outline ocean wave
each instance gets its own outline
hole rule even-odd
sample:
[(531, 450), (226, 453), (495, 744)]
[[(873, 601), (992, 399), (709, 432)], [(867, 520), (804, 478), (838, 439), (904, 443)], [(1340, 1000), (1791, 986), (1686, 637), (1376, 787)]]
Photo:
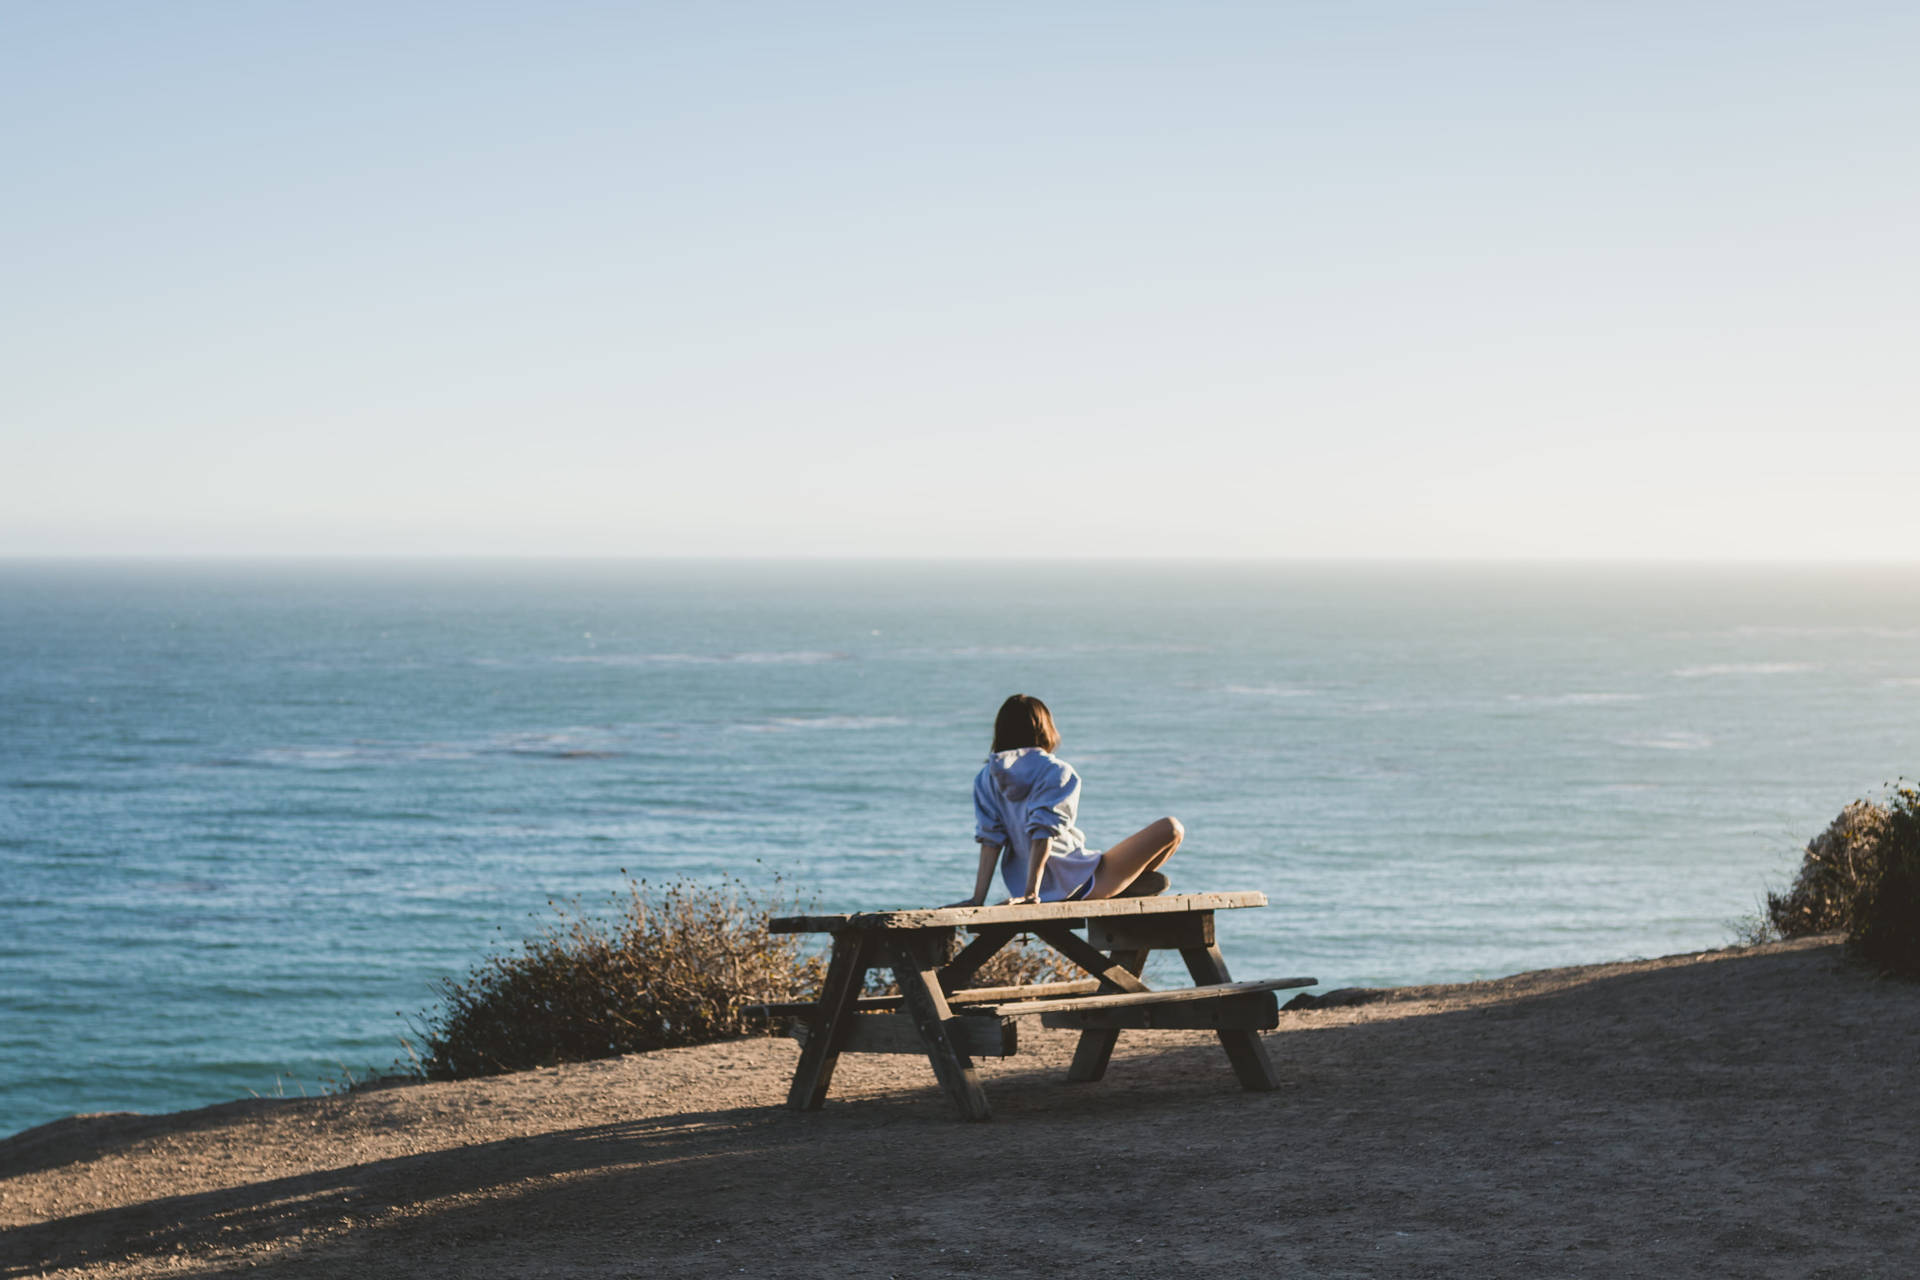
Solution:
[(238, 761), (226, 759), (216, 762), (222, 764), (246, 763), (285, 767), (344, 768), (383, 759), (384, 755), (362, 747), (275, 747), (259, 749)]
[(209, 764), (231, 767), (248, 765), (323, 770), (414, 763), (471, 760), (486, 755), (532, 756), (557, 759), (611, 759), (625, 754), (617, 735), (602, 729), (569, 729), (565, 730), (503, 733), (468, 742), (413, 742), (361, 740), (346, 744), (260, 748), (244, 757), (212, 760)]
[(1295, 686), (1274, 684), (1252, 685), (1231, 684), (1222, 687), (1222, 691), (1233, 695), (1284, 698), (1312, 696), (1318, 691), (1312, 689)]
[(1619, 745), (1644, 749), (1668, 751), (1689, 751), (1710, 749), (1713, 744), (1712, 739), (1706, 734), (1683, 731), (1664, 732), (1619, 740)]
[(737, 726), (743, 731), (769, 733), (816, 729), (841, 730), (862, 730), (905, 726), (911, 722), (900, 717), (882, 716), (824, 715), (808, 717), (774, 717), (767, 720), (748, 723)]
[(1573, 692), (1556, 694), (1505, 694), (1505, 701), (1522, 705), (1547, 706), (1572, 706), (1603, 705), (1644, 701), (1647, 695), (1636, 693), (1608, 692)]
[(613, 758), (624, 754), (622, 740), (612, 729), (600, 726), (571, 726), (557, 729), (504, 732), (485, 738), (472, 750), (480, 754), (501, 754), (559, 759), (590, 759)]
[(563, 655), (555, 657), (551, 661), (562, 663), (628, 667), (659, 665), (698, 665), (731, 664), (769, 665), (784, 664), (817, 664), (852, 660), (853, 654), (841, 651), (821, 651), (804, 650), (705, 654), (675, 652), (663, 653)]
[(1795, 674), (1815, 671), (1821, 669), (1814, 663), (1789, 661), (1785, 662), (1761, 662), (1706, 664), (1675, 669), (1671, 674), (1681, 678), (1698, 678), (1737, 675), (1770, 675)]
[(991, 658), (1070, 657), (1090, 654), (1128, 653), (1143, 654), (1195, 653), (1207, 651), (1202, 645), (1157, 643), (1109, 643), (1088, 642), (1054, 646), (1005, 644), (999, 645), (971, 645), (932, 650), (912, 649), (899, 651), (898, 656), (915, 657), (933, 656), (971, 658)]
[(241, 759), (223, 759), (209, 762), (224, 767), (255, 765), (281, 768), (346, 769), (370, 765), (385, 765), (440, 760), (469, 760), (476, 754), (473, 750), (440, 744), (357, 744), (346, 747), (284, 747), (262, 748)]
[[(943, 656), (960, 657), (1013, 657), (1062, 656), (1074, 651), (1069, 648), (1054, 648), (1026, 645), (977, 645), (956, 647), (935, 651)], [(926, 651), (913, 651), (918, 655)]]
[(620, 751), (550, 744), (525, 744), (511, 746), (501, 749), (501, 753), (519, 756), (531, 756), (553, 759), (608, 759), (619, 758), (626, 753)]

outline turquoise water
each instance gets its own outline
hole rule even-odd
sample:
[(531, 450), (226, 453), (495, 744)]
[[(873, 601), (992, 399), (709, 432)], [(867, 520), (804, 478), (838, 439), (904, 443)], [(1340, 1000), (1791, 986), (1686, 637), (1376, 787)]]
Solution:
[(1180, 888), (1261, 888), (1275, 905), (1222, 917), (1223, 947), (1242, 975), (1314, 973), (1331, 985), (1438, 981), (1719, 945), (1837, 809), (1920, 760), (1920, 572), (1912, 569), (1583, 569), (1201, 565), (627, 564), (243, 565), (8, 563), (0, 579), (0, 1134), (79, 1110), (170, 1110), (257, 1092), (295, 1091), (398, 1056), (399, 1018), (430, 1003), (429, 984), (534, 928), (548, 898), (603, 894), (635, 875), (784, 877), (826, 908), (932, 903), (964, 894), (973, 871), (968, 790), (1000, 698), (1017, 689), (1047, 698), (1085, 783), (1082, 825), (1097, 846), (1168, 812), (1186, 821), (1190, 842), (1169, 868)]

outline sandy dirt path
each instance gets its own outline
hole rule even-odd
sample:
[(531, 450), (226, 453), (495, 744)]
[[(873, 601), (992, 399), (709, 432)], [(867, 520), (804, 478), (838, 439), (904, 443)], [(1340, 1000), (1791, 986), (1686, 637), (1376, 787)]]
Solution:
[(175, 1276), (240, 1272), (350, 1280), (389, 1276), (1171, 1276), (1573, 1276), (1912, 1277), (1920, 1264), (1920, 985), (1878, 978), (1846, 961), (1831, 939), (1533, 974), (1467, 986), (1403, 989), (1363, 1007), (1288, 1014), (1267, 1042), (1288, 1086), (1269, 1095), (1241, 1093), (1213, 1041), (1191, 1033), (1128, 1033), (1104, 1083), (1066, 1085), (1069, 1033), (1024, 1033), (1022, 1055), (983, 1067), (997, 1119), (983, 1126), (956, 1123), (922, 1059), (847, 1056), (825, 1110), (799, 1115), (779, 1106), (797, 1050), (786, 1040), (735, 1042), (454, 1084), (406, 1086), (311, 1100), (241, 1102), (178, 1115), (73, 1118), (0, 1142), (0, 1275)]

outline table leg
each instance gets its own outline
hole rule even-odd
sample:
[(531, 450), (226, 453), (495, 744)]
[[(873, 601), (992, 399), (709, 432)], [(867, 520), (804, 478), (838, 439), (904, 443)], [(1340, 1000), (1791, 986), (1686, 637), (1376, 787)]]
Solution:
[(933, 943), (927, 938), (899, 938), (889, 943), (889, 956), (907, 1011), (915, 1021), (937, 1078), (964, 1120), (981, 1122), (991, 1119), (991, 1109), (970, 1057), (954, 1046), (945, 1026), (951, 1013), (940, 983), (940, 961)]
[[(1216, 1033), (1243, 1088), (1255, 1091), (1266, 1091), (1278, 1088), (1279, 1080), (1258, 1033), (1251, 1030), (1221, 1030)], [(1226, 962), (1217, 946), (1181, 948), (1181, 954), (1196, 985), (1231, 982)]]
[[(1103, 1078), (1119, 1035), (1118, 1029), (1087, 1029), (1082, 1032), (1067, 1077), (1071, 1083), (1096, 1082)], [(1149, 952), (1143, 950), (1115, 950), (1110, 957), (1111, 965), (1135, 977), (1141, 972)], [(1144, 985), (1136, 982), (1133, 989), (1144, 989)]]
[(835, 935), (828, 970), (818, 1002), (811, 1030), (801, 1054), (790, 1089), (788, 1106), (797, 1110), (818, 1110), (823, 1104), (840, 1053), (845, 1041), (867, 971), (875, 961), (872, 936), (864, 930), (849, 930)]

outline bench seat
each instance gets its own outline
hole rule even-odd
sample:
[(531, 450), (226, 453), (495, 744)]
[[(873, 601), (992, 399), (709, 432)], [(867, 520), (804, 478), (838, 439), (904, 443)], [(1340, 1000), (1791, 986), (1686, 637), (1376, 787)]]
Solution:
[[(1095, 979), (1087, 979), (1021, 986), (964, 989), (947, 992), (946, 997), (950, 1005), (974, 1005), (1011, 1000), (1039, 999), (1049, 996), (1083, 995), (1097, 992), (1101, 984)], [(799, 1001), (747, 1005), (744, 1012), (770, 1017), (811, 1017), (817, 1010), (817, 1001)], [(899, 1010), (903, 1005), (904, 997), (896, 995), (858, 997), (855, 1010), (862, 1013)]]
[(1060, 999), (1046, 999), (996, 1006), (992, 1012), (1003, 1017), (1040, 1016), (1042, 1025), (1051, 1029), (1098, 1030), (1272, 1030), (1278, 1026), (1278, 1003), (1274, 990), (1316, 985), (1316, 979), (1308, 977), (1212, 984), (1168, 990), (1112, 993)]
[[(1092, 1030), (1271, 1030), (1278, 1026), (1276, 990), (1316, 985), (1314, 978), (1285, 978), (1140, 992), (1109, 993), (983, 1005), (955, 1003), (945, 1027), (956, 1047), (974, 1057), (1006, 1057), (1018, 1052), (1017, 1019), (1037, 1015), (1049, 1029)], [(899, 1010), (900, 997), (864, 998), (848, 1027), (843, 1052), (912, 1053), (925, 1052), (915, 1021)], [(810, 1036), (814, 1003), (756, 1005), (768, 1015), (793, 1017), (792, 1035), (804, 1046)]]
[(1278, 990), (1317, 985), (1317, 978), (1300, 977), (1197, 985), (1192, 987), (1134, 992), (1116, 992), (1052, 999), (1039, 999), (996, 1005), (985, 1011), (1004, 1016), (1021, 1016), (1100, 1011), (1123, 1008), (1215, 1000)]

